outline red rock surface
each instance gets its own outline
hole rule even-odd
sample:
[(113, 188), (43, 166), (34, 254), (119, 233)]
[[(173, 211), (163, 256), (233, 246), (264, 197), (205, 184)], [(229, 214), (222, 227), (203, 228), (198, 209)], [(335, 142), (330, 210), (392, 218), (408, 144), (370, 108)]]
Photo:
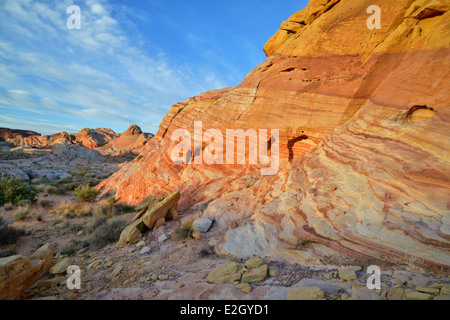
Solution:
[[(172, 106), (160, 126), (158, 133), (145, 147), (145, 156), (138, 162), (131, 163), (100, 185), (103, 192), (115, 191), (119, 201), (136, 204), (149, 195), (166, 195), (175, 191), (181, 191), (180, 210), (188, 209), (199, 203), (203, 214), (216, 217), (218, 237), (215, 251), (242, 257), (257, 254), (299, 261), (341, 255), (364, 259), (407, 260), (414, 264), (446, 269), (450, 269), (450, 221), (448, 196), (450, 185), (449, 154), (449, 99), (450, 33), (449, 4), (445, 1), (409, 1), (314, 0), (303, 10), (294, 14), (268, 42), (264, 49), (268, 56), (267, 60), (257, 67), (236, 87), (210, 91)], [(281, 165), (277, 176), (262, 177), (257, 165), (175, 165), (170, 158), (172, 148), (178, 143), (170, 140), (175, 129), (186, 129), (193, 135), (194, 121), (203, 121), (203, 131), (214, 128), (223, 132), (227, 129), (279, 129)], [(382, 29), (370, 31), (366, 25), (368, 7), (375, 4), (382, 9)], [(307, 250), (299, 250), (298, 245), (307, 240), (315, 244)]]
[(128, 153), (139, 154), (147, 143), (153, 136), (152, 134), (148, 133), (143, 133), (140, 127), (136, 125), (131, 125), (126, 131), (110, 141), (99, 149), (100, 152), (104, 154), (113, 155), (113, 156), (126, 154)]
[(95, 129), (83, 128), (80, 132), (76, 134), (76, 139), (77, 143), (90, 149), (95, 149), (100, 147), (106, 144), (118, 136), (114, 131), (110, 129), (100, 128)]
[(33, 136), (40, 136), (40, 134), (39, 133), (27, 130), (21, 130), (5, 128), (0, 128), (0, 141), (6, 141), (15, 139), (17, 137), (24, 137), (22, 138)]

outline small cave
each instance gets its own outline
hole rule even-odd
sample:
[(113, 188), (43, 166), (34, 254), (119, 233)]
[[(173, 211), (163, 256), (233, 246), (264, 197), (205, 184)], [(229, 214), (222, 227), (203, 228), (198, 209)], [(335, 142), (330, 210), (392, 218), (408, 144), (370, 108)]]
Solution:
[(414, 123), (427, 120), (433, 117), (435, 113), (434, 109), (425, 105), (416, 105), (412, 107), (411, 107), (407, 112), (402, 115), (402, 121), (410, 123)]
[(294, 158), (294, 153), (293, 148), (295, 143), (300, 141), (307, 140), (309, 137), (305, 135), (301, 135), (301, 136), (296, 137), (292, 139), (288, 140), (289, 159), (290, 163)]

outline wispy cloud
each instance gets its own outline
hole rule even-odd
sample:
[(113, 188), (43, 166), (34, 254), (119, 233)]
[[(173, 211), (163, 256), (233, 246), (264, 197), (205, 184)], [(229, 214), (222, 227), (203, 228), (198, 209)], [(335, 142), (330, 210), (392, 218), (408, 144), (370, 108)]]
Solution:
[[(0, 104), (3, 110), (7, 109), (13, 116), (0, 118), (2, 126), (28, 126), (44, 133), (58, 132), (62, 128), (75, 129), (86, 126), (80, 123), (106, 125), (117, 128), (125, 128), (132, 123), (138, 123), (145, 130), (155, 132), (158, 124), (172, 104), (210, 88), (227, 86), (220, 76), (207, 68), (191, 68), (187, 63), (175, 64), (160, 49), (150, 53), (141, 46), (140, 36), (131, 34), (125, 26), (132, 25), (123, 13), (115, 14), (116, 5), (107, 0), (89, 0), (77, 1), (82, 13), (81, 30), (70, 30), (65, 26), (68, 15), (65, 9), (74, 2), (66, 0), (2, 0), (0, 4)], [(49, 121), (28, 121), (24, 118), (36, 115)], [(142, 20), (147, 17), (137, 14)]]

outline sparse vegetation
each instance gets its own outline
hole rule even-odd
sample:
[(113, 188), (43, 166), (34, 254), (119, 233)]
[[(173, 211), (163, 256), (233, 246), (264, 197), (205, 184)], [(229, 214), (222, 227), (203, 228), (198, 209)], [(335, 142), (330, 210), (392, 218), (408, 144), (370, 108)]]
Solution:
[(0, 246), (7, 245), (15, 244), (19, 238), (25, 234), (25, 231), (21, 229), (17, 229), (9, 226), (4, 222), (2, 217), (0, 217)]
[(75, 190), (78, 186), (76, 183), (72, 182), (64, 184), (61, 186), (64, 187), (67, 191), (71, 191)]
[(117, 211), (116, 215), (120, 216), (125, 214), (135, 212), (135, 208), (128, 205), (117, 205), (115, 206), (117, 210)]
[(45, 194), (62, 195), (66, 193), (67, 191), (67, 189), (63, 187), (46, 186), (46, 188), (44, 190)]
[(75, 171), (70, 173), (72, 174), (72, 176), (77, 178), (81, 178), (86, 176), (86, 174), (88, 174), (90, 170), (90, 168), (86, 166), (78, 165)]
[(105, 217), (97, 217), (99, 218), (94, 218), (89, 226), (88, 225), (87, 231), (88, 233), (92, 233), (101, 226), (105, 224), (107, 222), (107, 218)]
[(143, 157), (143, 155), (141, 154), (137, 156), (136, 161), (137, 162), (139, 162)]
[(82, 242), (78, 240), (74, 240), (63, 248), (61, 252), (62, 254), (71, 256), (73, 255), (84, 247), (83, 243)]
[(115, 204), (116, 200), (115, 196), (111, 196), (107, 198), (106, 201), (107, 203), (111, 204)]
[(98, 190), (91, 186), (87, 185), (83, 186), (80, 186), (76, 188), (75, 187), (75, 192), (76, 196), (80, 198), (81, 200), (86, 202), (94, 200), (99, 194), (100, 193)]
[(107, 222), (98, 228), (87, 241), (91, 249), (96, 250), (101, 248), (111, 243), (118, 241), (121, 233), (126, 226), (127, 222), (123, 220), (112, 220)]
[(4, 178), (0, 180), (0, 205), (7, 203), (18, 204), (22, 200), (29, 200), (30, 202), (34, 201), (37, 194), (36, 188), (28, 183), (24, 182), (17, 178)]
[(178, 229), (176, 229), (175, 234), (176, 238), (179, 240), (184, 240), (190, 238), (194, 230), (193, 227), (193, 222), (187, 222), (185, 223), (181, 223)]
[(14, 221), (21, 221), (26, 219), (27, 218), (28, 218), (30, 212), (29, 211), (29, 206), (27, 205), (25, 206), (20, 206), (16, 211), (13, 216)]
[(53, 201), (45, 199), (44, 199), (39, 202), (41, 206), (41, 207), (46, 208), (52, 207), (53, 205)]
[(93, 204), (85, 202), (63, 202), (58, 205), (58, 206), (56, 210), (56, 213), (70, 219), (71, 218), (79, 218), (88, 216), (92, 216), (93, 212)]

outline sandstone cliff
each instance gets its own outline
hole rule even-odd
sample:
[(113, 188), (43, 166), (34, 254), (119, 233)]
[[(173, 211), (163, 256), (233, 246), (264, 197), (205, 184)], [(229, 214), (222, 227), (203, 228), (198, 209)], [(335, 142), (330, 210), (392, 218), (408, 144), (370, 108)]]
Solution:
[[(121, 202), (137, 203), (148, 195), (165, 195), (180, 190), (180, 211), (197, 205), (204, 215), (215, 216), (217, 223), (216, 252), (247, 258), (253, 254), (284, 258), (296, 261), (343, 255), (364, 259), (410, 260), (416, 264), (450, 270), (449, 162), (450, 128), (449, 124), (450, 4), (443, 0), (312, 0), (307, 8), (292, 15), (264, 47), (268, 59), (257, 67), (236, 87), (211, 91), (172, 106), (160, 126), (158, 133), (145, 147), (145, 155), (139, 162), (131, 163), (100, 185), (104, 193), (114, 191)], [(207, 165), (203, 164), (175, 165), (170, 158), (171, 150), (177, 144), (170, 139), (175, 129), (186, 129), (193, 134), (194, 121), (202, 121), (204, 129), (279, 129), (281, 168), (276, 176), (261, 177), (258, 165)], [(366, 10), (371, 4), (381, 7), (381, 29), (368, 30), (366, 23), (370, 15)], [(307, 248), (301, 248), (305, 242), (313, 244)]]

